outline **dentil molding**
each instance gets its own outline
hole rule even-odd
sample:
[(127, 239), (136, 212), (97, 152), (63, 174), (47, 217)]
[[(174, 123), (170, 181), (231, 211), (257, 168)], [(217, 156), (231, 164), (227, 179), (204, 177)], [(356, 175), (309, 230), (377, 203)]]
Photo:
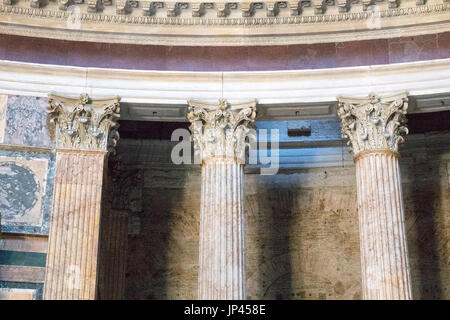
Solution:
[(335, 42), (422, 35), (450, 31), (450, 4), (445, 0), (382, 0), (378, 1), (364, 0), (349, 1), (345, 0), (263, 1), (253, 2), (237, 1), (233, 2), (213, 0), (206, 2), (197, 2), (190, 0), (184, 2), (123, 0), (60, 0), (56, 1), (38, 0), (4, 0), (0, 7), (0, 32), (9, 34), (71, 40), (118, 43), (203, 46), (276, 45)]

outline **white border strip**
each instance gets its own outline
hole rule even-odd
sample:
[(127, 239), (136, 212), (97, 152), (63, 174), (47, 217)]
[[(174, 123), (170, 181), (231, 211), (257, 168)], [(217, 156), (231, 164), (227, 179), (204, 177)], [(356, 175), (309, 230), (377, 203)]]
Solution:
[(49, 91), (69, 95), (77, 95), (85, 92), (94, 97), (120, 95), (122, 102), (150, 104), (185, 105), (188, 99), (214, 101), (223, 96), (232, 102), (257, 99), (260, 104), (315, 103), (335, 101), (338, 95), (361, 97), (373, 92), (381, 95), (407, 91), (411, 95), (440, 94), (450, 92), (450, 59), (440, 59), (427, 61), (385, 65), (293, 71), (235, 72), (182, 72), (129, 70), (75, 67), (16, 62), (0, 60), (0, 94), (9, 94), (46, 97)]

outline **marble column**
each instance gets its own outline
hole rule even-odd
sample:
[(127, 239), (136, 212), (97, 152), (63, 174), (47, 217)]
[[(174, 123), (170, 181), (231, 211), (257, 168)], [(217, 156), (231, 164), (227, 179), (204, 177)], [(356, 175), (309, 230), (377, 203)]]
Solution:
[(189, 109), (188, 118), (192, 124), (191, 129), (194, 141), (194, 148), (197, 157), (201, 158), (202, 168), (201, 202), (200, 215), (200, 236), (198, 288), (198, 299), (217, 300), (246, 299), (245, 259), (245, 225), (244, 202), (244, 176), (243, 167), (245, 163), (245, 150), (249, 137), (255, 134), (252, 128), (256, 115), (256, 101), (238, 105), (231, 105), (225, 100), (221, 99), (217, 105), (193, 101), (189, 101)]
[(47, 112), (49, 123), (55, 123), (54, 134), (56, 149), (56, 167), (52, 214), (49, 237), (44, 288), (44, 299), (95, 299), (97, 295), (98, 260), (103, 184), (107, 163), (107, 154), (113, 150), (118, 139), (119, 98), (95, 100), (84, 94), (77, 98), (69, 98), (50, 94)]
[(400, 172), (398, 161), (398, 145), (404, 141), (403, 136), (408, 133), (406, 126), (406, 115), (408, 104), (407, 93), (393, 96), (381, 97), (371, 93), (367, 99), (339, 98), (338, 114), (342, 121), (342, 129), (343, 137), (349, 139), (350, 152), (353, 152), (356, 169), (358, 212), (359, 220), (363, 299), (371, 300), (403, 300), (412, 299), (410, 272), (407, 244)]

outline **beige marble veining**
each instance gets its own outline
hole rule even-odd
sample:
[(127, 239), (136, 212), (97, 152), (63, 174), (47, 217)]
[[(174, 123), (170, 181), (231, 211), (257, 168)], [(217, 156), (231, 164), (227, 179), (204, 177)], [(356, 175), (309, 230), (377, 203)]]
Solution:
[(405, 217), (400, 174), (398, 160), (398, 145), (404, 141), (404, 135), (408, 133), (405, 116), (408, 106), (408, 98), (406, 93), (384, 97), (371, 93), (366, 99), (338, 97), (339, 103), (338, 114), (342, 121), (342, 136), (349, 139), (348, 143), (355, 156), (360, 241), (362, 277), (362, 290), (364, 299), (373, 300), (405, 300), (412, 299), (411, 279), (405, 228)]
[(97, 268), (103, 179), (106, 153), (72, 152), (58, 151), (56, 157), (56, 169), (52, 216), (47, 254), (46, 273), (44, 288), (44, 299), (48, 300), (61, 299), (67, 300), (78, 299), (95, 299), (97, 288)]
[(393, 153), (379, 153), (375, 152), (359, 158), (356, 164), (357, 191), (360, 238), (360, 242), (363, 289), (363, 299), (402, 300), (412, 299), (411, 281), (405, 226), (405, 219), (400, 174), (397, 155)]
[(48, 243), (45, 281), (44, 286), (44, 299), (61, 299), (70, 300), (87, 299), (91, 300), (98, 298), (98, 269), (100, 232), (103, 186), (107, 163), (106, 159), (109, 151), (113, 151), (118, 139), (117, 131), (119, 114), (119, 98), (93, 99), (85, 93), (76, 98), (50, 94), (47, 111), (49, 122), (56, 124), (56, 166), (51, 223)]
[(245, 163), (245, 151), (256, 114), (256, 101), (238, 105), (231, 105), (224, 99), (220, 99), (218, 105), (214, 105), (198, 101), (188, 101), (189, 107), (188, 119), (191, 123), (195, 151), (202, 161), (200, 227), (199, 271), (198, 280), (198, 299), (210, 299), (233, 300), (246, 298), (245, 251), (244, 179), (243, 167)]
[(200, 213), (200, 250), (199, 273), (199, 299), (229, 299), (233, 300), (246, 298), (245, 271), (245, 228), (243, 175), (243, 166), (233, 161), (216, 161), (204, 164), (202, 168), (201, 208)]

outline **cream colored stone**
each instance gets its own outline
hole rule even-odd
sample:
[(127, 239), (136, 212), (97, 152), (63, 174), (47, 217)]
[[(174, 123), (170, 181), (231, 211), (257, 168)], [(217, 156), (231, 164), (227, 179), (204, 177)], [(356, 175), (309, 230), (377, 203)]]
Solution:
[(412, 299), (411, 279), (406, 236), (404, 211), (400, 173), (397, 156), (392, 153), (378, 153), (374, 152), (360, 158), (356, 163), (357, 190), (360, 233), (360, 240), (363, 299), (402, 300)]
[(0, 300), (33, 300), (35, 296), (35, 291), (37, 290), (31, 289), (26, 289), (10, 288), (12, 289), (6, 288), (1, 288), (0, 291)]
[[(78, 98), (72, 98), (50, 95), (48, 110), (49, 119), (56, 123), (56, 143), (57, 149), (53, 204), (46, 263), (46, 277), (44, 285), (44, 299), (96, 299), (98, 295), (98, 252), (100, 237), (101, 210), (103, 186), (106, 164), (107, 152), (112, 151), (118, 138), (116, 131), (119, 109), (118, 98), (102, 100), (90, 100), (87, 95), (82, 95)], [(107, 285), (103, 280), (102, 284)]]
[(398, 299), (405, 300), (412, 299), (411, 281), (406, 238), (405, 221), (401, 181), (398, 160), (398, 145), (404, 141), (403, 135), (408, 133), (405, 116), (408, 105), (407, 93), (394, 96), (382, 97), (371, 94), (365, 99), (344, 98), (338, 97), (339, 103), (338, 115), (342, 121), (342, 132), (344, 137), (349, 139), (350, 150), (354, 152), (355, 158), (360, 239), (363, 299)]
[(49, 94), (49, 100), (47, 110), (49, 120), (56, 124), (56, 145), (57, 149), (69, 149), (111, 152), (113, 151), (119, 138), (117, 131), (118, 126), (117, 121), (120, 116), (119, 97), (104, 99), (90, 99), (87, 94), (81, 94), (79, 98), (73, 98), (60, 96), (53, 94)]
[[(112, 6), (103, 6), (102, 10), (98, 11), (98, 2), (94, 0), (74, 3), (67, 0), (55, 1), (32, 0), (31, 2), (7, 0), (5, 4), (0, 4), (0, 21), (3, 33), (27, 36), (31, 33), (38, 37), (97, 42), (195, 46), (203, 45), (226, 46), (264, 45), (268, 43), (279, 45), (323, 43), (398, 37), (429, 34), (450, 31), (450, 4), (437, 0), (429, 0), (421, 6), (412, 1), (393, 1), (378, 2), (374, 10), (369, 10), (367, 1), (362, 5), (354, 5), (351, 1), (339, 0), (330, 5), (325, 0), (299, 1), (282, 1), (264, 0), (255, 2), (246, 0), (236, 1), (210, 0), (206, 3), (195, 0), (184, 0), (183, 2), (165, 1), (158, 2), (117, 0)], [(75, 6), (73, 10), (67, 10), (70, 4)]]
[(374, 150), (389, 150), (393, 152), (398, 152), (398, 144), (404, 142), (403, 135), (407, 134), (408, 130), (405, 124), (408, 105), (407, 92), (393, 96), (381, 97), (371, 93), (367, 99), (359, 99), (338, 97), (339, 102), (338, 115), (342, 121), (342, 136), (349, 139), (348, 143), (356, 158), (359, 153)]
[(233, 161), (219, 160), (205, 163), (202, 168), (202, 184), (200, 218), (200, 250), (199, 257), (198, 298), (209, 300), (214, 299), (227, 300), (246, 299), (245, 246), (245, 228), (243, 174), (243, 166)]
[(188, 119), (192, 123), (191, 130), (197, 146), (194, 148), (203, 161), (202, 170), (200, 222), (200, 242), (198, 288), (198, 299), (220, 299), (233, 300), (246, 298), (245, 253), (244, 177), (243, 168), (245, 157), (246, 135), (253, 125), (256, 115), (256, 101), (239, 105), (230, 105), (227, 101), (222, 99), (217, 106), (197, 101), (189, 101), (189, 108)]
[(91, 300), (97, 298), (97, 276), (101, 205), (104, 169), (106, 156), (105, 152), (101, 153), (66, 151), (59, 150), (56, 156), (56, 167), (52, 215), (47, 253), (46, 272), (44, 287), (44, 299), (49, 300), (59, 299), (68, 300), (82, 300), (86, 299)]
[(231, 105), (224, 99), (220, 99), (218, 105), (213, 105), (208, 103), (192, 100), (188, 100), (189, 108), (187, 117), (191, 124), (190, 129), (192, 133), (194, 142), (194, 150), (196, 155), (200, 157), (202, 161), (208, 161), (217, 158), (229, 158), (237, 160), (241, 164), (245, 164), (245, 151), (248, 144), (248, 140), (253, 134), (250, 129), (254, 128), (253, 123), (256, 117), (256, 101), (235, 105)]
[[(120, 119), (129, 120), (155, 120), (145, 116), (151, 105), (159, 105), (159, 113), (177, 106), (176, 121), (185, 121), (186, 99), (197, 99), (214, 104), (220, 97), (228, 97), (231, 104), (258, 99), (259, 108), (272, 108), (266, 120), (270, 120), (277, 116), (294, 117), (297, 109), (304, 118), (336, 116), (336, 97), (341, 95), (362, 98), (374, 91), (389, 95), (408, 90), (409, 96), (448, 96), (450, 77), (450, 59), (395, 64), (327, 69), (286, 71), (245, 72), (182, 72), (127, 70), (72, 67), (5, 61), (0, 61), (0, 94), (5, 94), (47, 97), (49, 92), (55, 91), (59, 95), (76, 97), (85, 92), (93, 97), (111, 97), (117, 95), (121, 97), (121, 108), (125, 108)], [(437, 99), (423, 107), (419, 104), (410, 112), (449, 111), (449, 104), (442, 106)], [(297, 105), (298, 109), (292, 107)]]

